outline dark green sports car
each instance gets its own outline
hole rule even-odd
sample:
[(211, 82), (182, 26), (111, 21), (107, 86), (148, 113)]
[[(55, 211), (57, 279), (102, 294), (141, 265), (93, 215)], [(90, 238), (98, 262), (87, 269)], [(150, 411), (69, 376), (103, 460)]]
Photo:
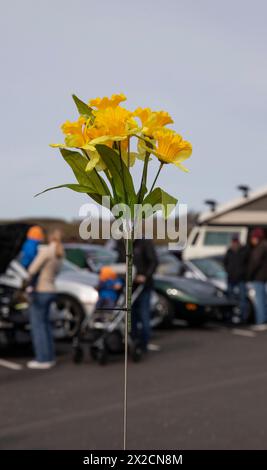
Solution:
[(236, 314), (238, 314), (238, 309), (236, 301), (227, 297), (224, 292), (209, 282), (204, 282), (199, 280), (173, 276), (164, 276), (156, 275), (154, 281), (154, 292), (152, 298), (152, 305), (153, 317), (156, 323), (160, 321), (163, 325), (168, 326), (176, 319), (183, 320), (192, 325), (201, 325), (210, 319), (223, 320), (230, 319)]

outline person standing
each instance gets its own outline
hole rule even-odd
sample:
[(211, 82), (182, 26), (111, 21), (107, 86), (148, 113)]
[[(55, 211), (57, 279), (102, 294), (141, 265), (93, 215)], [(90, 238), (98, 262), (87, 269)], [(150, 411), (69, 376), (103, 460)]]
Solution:
[(30, 315), (31, 333), (35, 358), (33, 361), (28, 362), (27, 366), (32, 369), (48, 369), (55, 365), (55, 355), (53, 338), (52, 333), (52, 328), (49, 317), (49, 313), (51, 304), (56, 299), (55, 286), (55, 277), (59, 270), (64, 252), (61, 242), (61, 234), (59, 230), (52, 230), (48, 236), (48, 245), (42, 246), (33, 262), (29, 266), (28, 271), (30, 278), (37, 277), (30, 307)]
[(248, 279), (250, 280), (255, 292), (255, 319), (257, 325), (261, 325), (267, 321), (267, 296), (266, 292), (267, 272), (267, 242), (263, 229), (259, 228), (255, 228), (251, 233), (250, 237), (251, 251), (248, 264)]
[[(132, 306), (132, 322), (131, 335), (134, 340), (140, 338), (142, 348), (145, 352), (149, 349), (150, 331), (150, 304), (153, 282), (153, 275), (156, 269), (158, 263), (153, 241), (149, 239), (137, 239), (134, 243), (133, 263), (136, 271), (134, 279), (134, 289), (141, 285), (143, 288), (141, 292), (135, 301)], [(141, 326), (141, 330), (139, 332), (139, 325)]]
[(232, 239), (231, 245), (227, 251), (224, 260), (224, 265), (227, 275), (227, 279), (228, 283), (227, 288), (227, 292), (229, 296), (234, 296), (236, 289), (238, 292), (239, 300), (239, 304), (242, 322), (244, 323), (247, 321), (248, 313), (247, 289), (246, 287), (247, 273), (246, 273), (249, 251), (248, 247), (242, 246), (240, 243), (238, 236), (234, 236)]

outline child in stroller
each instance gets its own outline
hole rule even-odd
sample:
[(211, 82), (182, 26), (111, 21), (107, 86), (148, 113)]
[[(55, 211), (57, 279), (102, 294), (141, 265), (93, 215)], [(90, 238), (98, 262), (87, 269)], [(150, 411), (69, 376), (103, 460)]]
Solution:
[(99, 278), (100, 282), (98, 287), (99, 295), (99, 299), (96, 306), (97, 310), (108, 308), (108, 309), (112, 309), (115, 305), (121, 291), (123, 287), (123, 280), (119, 278), (116, 272), (112, 268), (108, 266), (101, 267)]
[[(107, 362), (110, 354), (120, 354), (124, 351), (125, 317), (125, 283), (122, 276), (125, 276), (125, 265), (111, 266), (102, 267), (99, 278), (99, 299), (96, 305), (96, 309), (93, 315), (85, 318), (81, 325), (78, 333), (73, 340), (73, 359), (75, 363), (79, 363), (83, 361), (84, 352), (82, 346), (82, 342), (88, 342), (91, 358), (103, 365)], [(133, 341), (129, 334), (128, 343), (130, 356), (134, 362), (140, 361), (142, 357), (142, 349), (139, 342)], [(133, 293), (132, 301), (133, 303), (143, 289), (140, 285)]]

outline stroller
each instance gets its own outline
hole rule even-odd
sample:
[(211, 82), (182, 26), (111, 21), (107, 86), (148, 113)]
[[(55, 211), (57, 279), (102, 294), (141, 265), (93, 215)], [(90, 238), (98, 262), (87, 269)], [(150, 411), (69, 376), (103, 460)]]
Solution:
[[(84, 354), (83, 344), (86, 343), (89, 345), (89, 352), (92, 360), (96, 361), (101, 365), (105, 365), (108, 361), (110, 356), (121, 355), (124, 351), (125, 319), (125, 285), (121, 290), (114, 308), (110, 308), (96, 309), (91, 317), (85, 317), (76, 336), (73, 339), (73, 361), (77, 364), (83, 362)], [(139, 362), (142, 358), (143, 353), (141, 345), (139, 341), (133, 340), (129, 333), (128, 338), (128, 347), (130, 356), (134, 362)], [(132, 298), (132, 305), (141, 293), (144, 287), (140, 285), (133, 291)], [(121, 268), (119, 264), (114, 269), (118, 272)]]

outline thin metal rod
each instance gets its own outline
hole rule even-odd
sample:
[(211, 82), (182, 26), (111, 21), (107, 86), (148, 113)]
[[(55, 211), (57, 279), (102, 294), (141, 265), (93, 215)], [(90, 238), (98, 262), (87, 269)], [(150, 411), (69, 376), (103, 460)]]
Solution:
[(129, 244), (127, 238), (126, 243), (126, 301), (125, 324), (124, 338), (125, 346), (124, 369), (124, 399), (123, 422), (123, 449), (126, 450), (127, 446), (127, 399), (128, 371), (128, 306), (129, 308), (128, 301), (128, 296), (129, 268)]
[(131, 328), (131, 313), (132, 291), (132, 272), (133, 254), (133, 250), (132, 231), (130, 235), (130, 238), (128, 233), (126, 241), (126, 300), (125, 323), (125, 340), (124, 338), (125, 346), (124, 374), (124, 396), (123, 419), (123, 449), (126, 450), (127, 448), (127, 419), (128, 389), (127, 391), (128, 385), (128, 336), (130, 332)]
[(123, 449), (126, 450), (127, 448), (127, 408), (128, 402), (127, 404), (128, 398), (127, 394), (128, 376), (128, 312), (126, 309), (125, 318), (125, 350), (124, 371), (124, 401), (123, 422)]

